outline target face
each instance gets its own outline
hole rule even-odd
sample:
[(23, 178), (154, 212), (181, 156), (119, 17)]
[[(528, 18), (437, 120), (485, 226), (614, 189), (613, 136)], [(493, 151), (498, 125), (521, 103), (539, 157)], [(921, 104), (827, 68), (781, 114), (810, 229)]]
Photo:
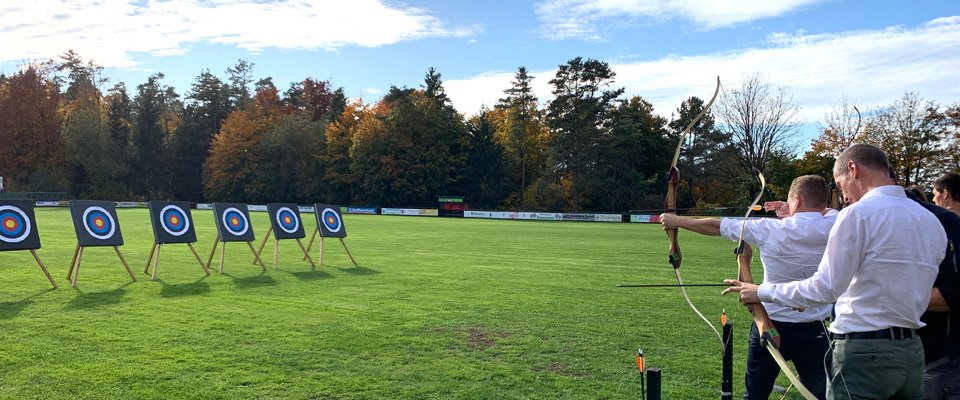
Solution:
[(161, 225), (166, 232), (174, 236), (181, 236), (189, 231), (190, 223), (183, 209), (174, 205), (170, 205), (163, 208), (160, 213)]
[(290, 233), (294, 233), (298, 230), (299, 226), (299, 219), (293, 212), (290, 208), (284, 207), (277, 214), (276, 218), (278, 225), (285, 232)]
[(315, 208), (321, 235), (325, 237), (346, 237), (346, 232), (341, 215), (339, 206), (316, 204)]
[(342, 222), (339, 213), (329, 208), (327, 208), (322, 211), (322, 217), (325, 228), (329, 231), (333, 233), (339, 232), (342, 226)]
[(40, 240), (36, 227), (36, 223), (33, 210), (34, 205), (32, 201), (22, 200), (7, 200), (5, 201), (0, 201), (0, 251), (4, 251), (34, 249), (40, 249)]
[(192, 218), (189, 209), (189, 203), (185, 202), (165, 202), (151, 201), (149, 205), (155, 238), (155, 243), (161, 244), (170, 243), (193, 243), (197, 241)]
[(123, 241), (118, 221), (116, 217), (115, 203), (99, 201), (71, 201), (70, 206), (79, 246), (122, 246)]
[(231, 207), (224, 211), (222, 218), (225, 229), (235, 236), (241, 236), (247, 232), (249, 227), (249, 222), (247, 218), (239, 209)]
[(234, 203), (214, 203), (214, 209), (218, 231), (222, 241), (254, 241), (254, 236), (253, 231), (251, 227), (246, 205)]
[(305, 237), (304, 229), (301, 223), (301, 217), (299, 213), (299, 205), (292, 203), (269, 203), (267, 207), (271, 222), (272, 229), (274, 234), (277, 239), (296, 239)]
[(116, 229), (116, 225), (112, 216), (104, 208), (95, 206), (86, 209), (83, 214), (84, 227), (88, 233), (96, 239), (107, 240), (111, 238), (114, 234)]
[(20, 208), (8, 205), (4, 205), (0, 207), (0, 241), (8, 243), (19, 243), (26, 239), (32, 231), (32, 229), (29, 218), (25, 212)]

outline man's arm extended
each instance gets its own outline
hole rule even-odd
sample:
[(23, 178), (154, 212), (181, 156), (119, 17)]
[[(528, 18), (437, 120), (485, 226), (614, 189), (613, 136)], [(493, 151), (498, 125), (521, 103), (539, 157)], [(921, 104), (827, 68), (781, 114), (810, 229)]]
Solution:
[(670, 229), (681, 228), (705, 235), (712, 236), (720, 236), (720, 232), (721, 220), (717, 218), (697, 218), (678, 216), (671, 213), (665, 213), (660, 216), (662, 225), (665, 229)]

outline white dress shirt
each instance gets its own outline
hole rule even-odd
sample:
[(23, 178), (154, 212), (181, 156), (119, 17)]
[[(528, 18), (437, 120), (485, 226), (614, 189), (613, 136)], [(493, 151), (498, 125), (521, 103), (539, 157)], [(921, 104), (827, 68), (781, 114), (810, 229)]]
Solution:
[(919, 318), (927, 306), (939, 264), (945, 256), (947, 241), (945, 231), (935, 216), (907, 197), (902, 187), (889, 185), (870, 190), (857, 202), (841, 211), (830, 233), (825, 253), (817, 271), (812, 277), (801, 281), (782, 283), (763, 283), (757, 292), (762, 301), (773, 301), (785, 306), (797, 308), (813, 307), (835, 302), (836, 317), (829, 330), (841, 334), (879, 330), (892, 327), (919, 328), (924, 325)]
[[(826, 215), (816, 212), (802, 212), (783, 219), (767, 218), (751, 219), (746, 222), (743, 239), (758, 250), (763, 267), (763, 282), (778, 283), (802, 280), (813, 276), (817, 270), (826, 246), (829, 233), (837, 217), (838, 211), (830, 210)], [(806, 322), (821, 321), (829, 317), (832, 308), (830, 304), (807, 308), (802, 312), (766, 301), (763, 305), (772, 320), (788, 322)], [(739, 240), (741, 227), (743, 223), (742, 218), (723, 218), (721, 222), (721, 235), (735, 242)]]

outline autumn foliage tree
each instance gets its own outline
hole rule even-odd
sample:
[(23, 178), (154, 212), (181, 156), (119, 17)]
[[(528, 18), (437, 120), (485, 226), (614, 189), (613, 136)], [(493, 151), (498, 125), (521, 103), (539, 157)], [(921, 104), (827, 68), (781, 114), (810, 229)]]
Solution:
[(6, 190), (45, 191), (65, 190), (66, 176), (67, 155), (61, 133), (61, 114), (59, 108), (63, 97), (58, 85), (51, 77), (50, 70), (42, 66), (30, 64), (20, 71), (5, 79), (0, 79), (0, 144), (0, 176), (4, 177)]

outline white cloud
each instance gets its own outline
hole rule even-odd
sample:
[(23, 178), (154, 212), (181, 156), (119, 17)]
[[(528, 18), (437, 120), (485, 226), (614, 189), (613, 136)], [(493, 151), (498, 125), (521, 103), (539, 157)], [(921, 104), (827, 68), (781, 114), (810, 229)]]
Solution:
[[(658, 113), (667, 117), (686, 99), (692, 96), (706, 98), (711, 96), (716, 76), (720, 76), (725, 87), (734, 87), (746, 76), (760, 73), (765, 80), (788, 88), (802, 108), (800, 117), (809, 122), (819, 122), (835, 102), (844, 96), (857, 99), (861, 111), (888, 105), (908, 91), (917, 91), (922, 98), (950, 105), (960, 101), (960, 43), (960, 16), (933, 20), (917, 28), (891, 27), (883, 30), (859, 31), (825, 35), (774, 34), (763, 47), (689, 57), (667, 57), (659, 60), (627, 63), (607, 60), (617, 74), (615, 87), (626, 87), (626, 96), (640, 95), (652, 103)], [(447, 92), (457, 109), (468, 114), (476, 113), (482, 103), (490, 106), (503, 96), (502, 91), (510, 86), (513, 72), (480, 75), (474, 78), (446, 81)], [(552, 98), (547, 83), (555, 74), (555, 70), (547, 71), (533, 71), (535, 88), (542, 105)]]
[(731, 0), (722, 1), (710, 0), (548, 0), (536, 5), (536, 12), (541, 22), (541, 35), (546, 38), (557, 40), (574, 38), (589, 40), (603, 40), (603, 35), (598, 30), (600, 26), (610, 23), (616, 19), (632, 18), (634, 24), (648, 24), (657, 23), (672, 19), (685, 19), (693, 22), (696, 27), (703, 29), (712, 29), (781, 15), (824, 0), (789, 0), (777, 1)]
[(133, 55), (141, 53), (163, 56), (184, 54), (190, 44), (204, 41), (236, 46), (254, 52), (269, 48), (292, 49), (324, 49), (331, 50), (350, 45), (375, 47), (428, 37), (460, 37), (472, 35), (478, 27), (449, 27), (425, 10), (389, 6), (382, 0), (325, 1), (283, 0), (264, 2), (253, 0), (171, 0), (167, 1), (103, 0), (94, 2), (63, 0), (34, 0), (0, 2), (0, 36), (4, 37), (0, 50), (0, 62), (53, 58), (70, 48), (104, 67), (131, 67), (137, 65)]

